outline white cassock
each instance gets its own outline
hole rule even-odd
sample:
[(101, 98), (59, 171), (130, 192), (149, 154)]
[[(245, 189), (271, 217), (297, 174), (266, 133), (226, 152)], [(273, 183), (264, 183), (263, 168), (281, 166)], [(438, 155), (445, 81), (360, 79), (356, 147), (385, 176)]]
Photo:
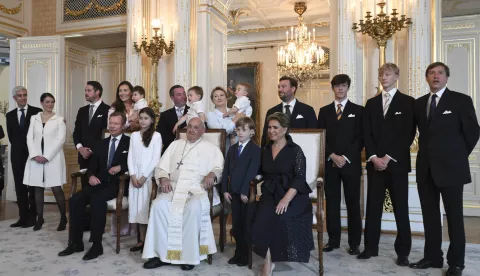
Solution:
[[(169, 177), (173, 192), (166, 194), (159, 194), (152, 203), (142, 258), (147, 259), (155, 257), (159, 257), (161, 261), (174, 264), (184, 264), (197, 265), (202, 260), (206, 259), (208, 254), (212, 254), (217, 252), (210, 216), (210, 205), (207, 191), (202, 187), (204, 178), (211, 172), (216, 175), (219, 184), (223, 168), (224, 158), (219, 148), (207, 141), (201, 139), (194, 143), (183, 140), (177, 140), (170, 144), (162, 157), (155, 171), (155, 178)], [(215, 188), (213, 206), (220, 203), (218, 193)]]

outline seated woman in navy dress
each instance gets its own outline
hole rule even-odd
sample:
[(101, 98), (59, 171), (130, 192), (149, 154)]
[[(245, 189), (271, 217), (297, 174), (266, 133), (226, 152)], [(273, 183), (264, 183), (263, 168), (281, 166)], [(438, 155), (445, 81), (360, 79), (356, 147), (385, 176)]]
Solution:
[(254, 252), (265, 259), (262, 275), (271, 275), (275, 262), (309, 262), (310, 252), (314, 247), (312, 229), (312, 205), (309, 198), (311, 190), (306, 181), (306, 159), (301, 148), (293, 142), (288, 132), (290, 123), (288, 118), (284, 113), (275, 112), (267, 118), (269, 143), (264, 148), (262, 154), (262, 172), (264, 179), (261, 189), (262, 194), (260, 198), (252, 227), (252, 243)]

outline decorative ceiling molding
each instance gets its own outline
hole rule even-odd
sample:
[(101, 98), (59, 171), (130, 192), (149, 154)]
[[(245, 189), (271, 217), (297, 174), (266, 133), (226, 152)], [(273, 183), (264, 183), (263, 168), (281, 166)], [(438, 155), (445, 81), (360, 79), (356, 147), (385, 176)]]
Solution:
[[(288, 30), (292, 27), (296, 27), (296, 25), (292, 25), (290, 26), (282, 26), (263, 28), (247, 29), (230, 31), (229, 30), (228, 35), (244, 35), (250, 33), (268, 32), (271, 31)], [(329, 22), (319, 22), (321, 23), (304, 24), (308, 27), (327, 27), (329, 26)]]
[(250, 9), (243, 7), (241, 8), (229, 11), (229, 19), (233, 26), (237, 26), (239, 18), (243, 15), (248, 16), (249, 16), (250, 12), (251, 12)]
[(20, 12), (21, 8), (23, 4), (24, 3), (20, 3), (19, 5), (13, 8), (8, 8), (3, 5), (0, 4), (0, 12), (10, 15), (14, 15)]

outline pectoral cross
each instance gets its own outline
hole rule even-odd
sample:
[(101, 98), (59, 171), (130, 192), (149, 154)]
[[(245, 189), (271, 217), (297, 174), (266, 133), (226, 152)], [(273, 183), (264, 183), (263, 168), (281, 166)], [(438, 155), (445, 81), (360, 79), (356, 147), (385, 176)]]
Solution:
[(177, 171), (182, 164), (183, 166), (183, 163), (181, 159), (180, 162), (177, 163)]

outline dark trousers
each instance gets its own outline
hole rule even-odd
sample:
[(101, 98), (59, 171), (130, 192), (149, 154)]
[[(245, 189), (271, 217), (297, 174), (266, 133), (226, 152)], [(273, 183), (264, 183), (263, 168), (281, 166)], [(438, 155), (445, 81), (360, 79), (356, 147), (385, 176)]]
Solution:
[(68, 239), (74, 243), (81, 243), (83, 239), (83, 232), (85, 220), (84, 220), (86, 209), (86, 205), (90, 203), (91, 219), (90, 223), (91, 227), (91, 236), (90, 240), (95, 243), (101, 243), (106, 223), (107, 205), (107, 201), (116, 197), (116, 192), (112, 189), (107, 187), (103, 187), (103, 183), (96, 186), (86, 186), (80, 191), (73, 195), (69, 202), (70, 212), (71, 235), (73, 236)]
[(19, 216), (21, 221), (26, 221), (30, 219), (34, 219), (36, 216), (35, 193), (35, 188), (23, 184), (24, 172), (27, 158), (20, 160), (12, 160), (12, 169), (14, 177), (15, 189), (19, 211)]
[(408, 172), (398, 172), (376, 171), (373, 168), (368, 170), (368, 186), (366, 214), (365, 235), (364, 239), (365, 245), (365, 249), (373, 253), (378, 253), (378, 248), (381, 229), (381, 220), (383, 212), (383, 206), (386, 188), (388, 187), (393, 207), (397, 230), (397, 235), (394, 246), (397, 256), (408, 256), (411, 249), (411, 231), (409, 218), (408, 201)]
[(231, 193), (232, 198), (231, 202), (232, 214), (232, 223), (233, 233), (236, 243), (235, 256), (239, 258), (247, 259), (248, 253), (248, 245), (246, 237), (247, 233), (246, 225), (247, 219), (247, 210), (248, 204), (243, 203), (239, 195), (241, 194)]
[[(336, 247), (340, 245), (341, 233), (341, 186), (343, 181), (344, 194), (347, 209), (348, 223), (348, 242), (350, 247), (354, 248), (360, 245), (362, 230), (362, 224), (360, 206), (360, 189), (361, 175), (350, 175), (342, 173), (342, 170), (337, 168), (327, 168), (326, 171), (325, 185), (326, 207), (326, 218), (328, 237), (329, 235), (329, 245)], [(330, 165), (329, 161), (326, 166)]]
[(425, 235), (424, 258), (434, 262), (443, 261), (443, 252), (441, 248), (442, 238), (442, 231), (440, 205), (440, 194), (442, 197), (447, 218), (449, 239), (450, 243), (447, 255), (447, 261), (450, 266), (464, 266), (465, 252), (465, 235), (463, 213), (463, 185), (458, 185), (446, 187), (440, 187), (436, 186), (429, 169), (428, 175), (425, 181), (417, 185), (421, 204)]

